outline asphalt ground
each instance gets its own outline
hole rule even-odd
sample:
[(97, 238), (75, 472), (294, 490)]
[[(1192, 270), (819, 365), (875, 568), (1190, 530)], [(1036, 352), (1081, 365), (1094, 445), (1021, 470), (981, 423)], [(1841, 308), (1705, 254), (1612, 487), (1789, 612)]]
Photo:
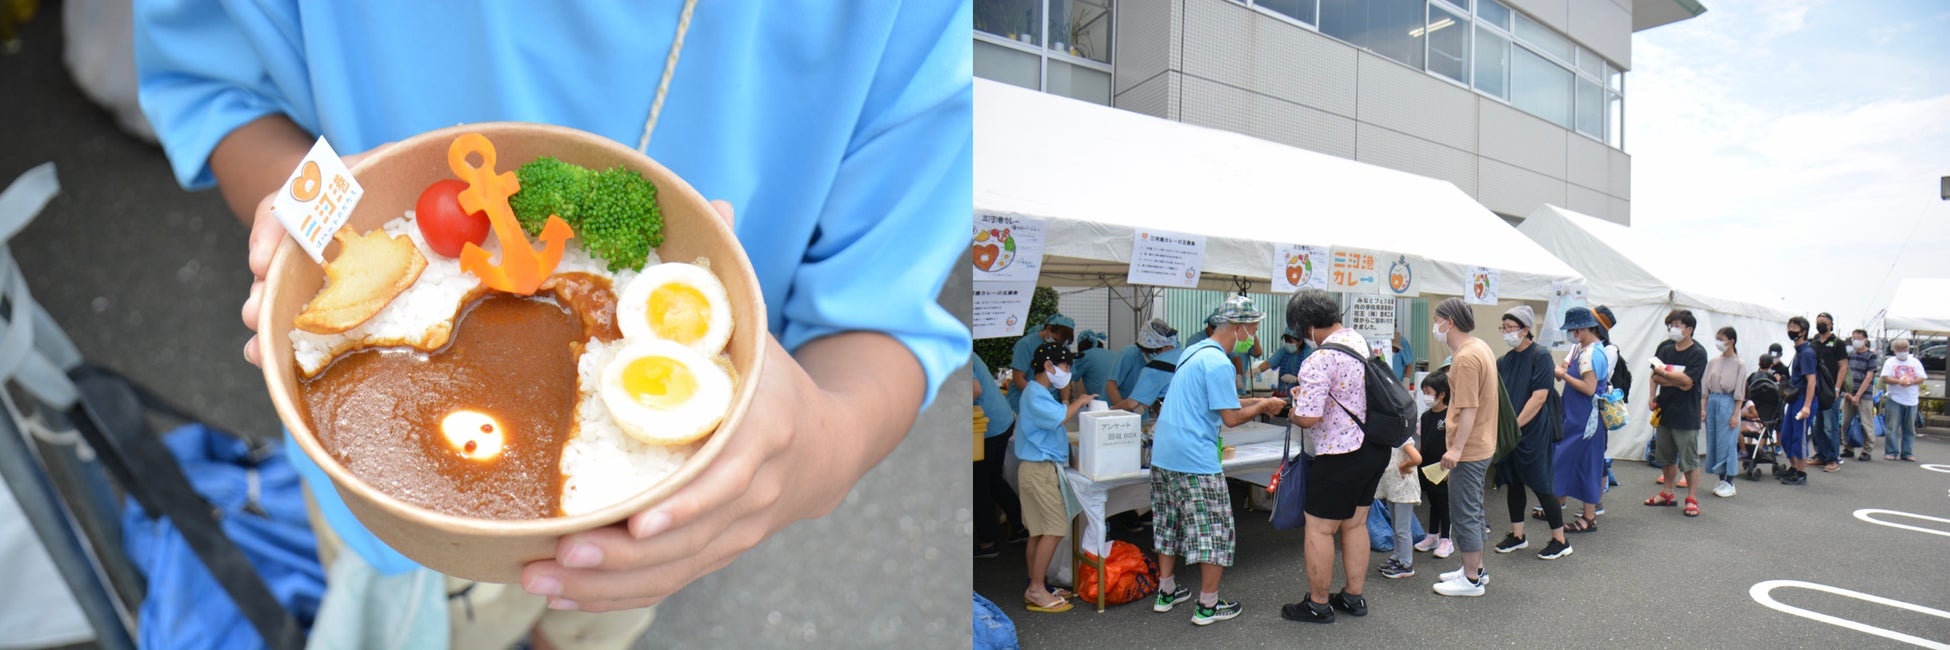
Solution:
[[(1921, 465), (1942, 462), (1950, 472), (1950, 439), (1926, 435), (1917, 439), (1917, 462), (1848, 462), (1835, 474), (1816, 471), (1805, 488), (1736, 479), (1736, 497), (1712, 497), (1710, 481), (1699, 489), (1702, 516), (1687, 519), (1678, 507), (1646, 507), (1640, 503), (1655, 494), (1657, 471), (1639, 462), (1615, 462), (1621, 486), (1613, 488), (1598, 532), (1569, 536), (1574, 554), (1551, 562), (1534, 557), (1548, 534), (1541, 521), (1527, 520), (1530, 549), (1506, 555), (1486, 553), (1492, 579), (1484, 597), (1456, 599), (1432, 593), (1437, 574), (1460, 567), (1460, 555), (1441, 560), (1416, 552), (1414, 577), (1388, 581), (1370, 568), (1366, 593), (1371, 613), (1361, 619), (1342, 614), (1330, 625), (1282, 620), (1278, 609), (1305, 596), (1299, 533), (1272, 529), (1264, 512), (1236, 512), (1239, 531), (1236, 565), (1226, 570), (1220, 596), (1243, 604), (1240, 617), (1205, 627), (1191, 625), (1189, 606), (1153, 614), (1147, 600), (1095, 613), (1093, 605), (1058, 614), (1030, 613), (1021, 605), (1025, 566), (1021, 545), (1007, 545), (1002, 557), (976, 561), (976, 587), (1015, 621), (1024, 648), (1326, 647), (1396, 647), (1857, 648), (1912, 647), (1889, 639), (1768, 609), (1755, 601), (1748, 590), (1760, 581), (1797, 579), (1950, 612), (1950, 473), (1929, 472)], [(1813, 590), (1784, 588), (1771, 592), (1781, 603), (1950, 644), (1950, 619)], [(1934, 516), (1942, 521), (1878, 518), (1943, 531), (1937, 535), (1862, 522), (1852, 514), (1867, 507)], [(1494, 544), (1508, 529), (1504, 495), (1498, 490), (1487, 497)], [(1131, 534), (1113, 526), (1113, 536), (1150, 551), (1148, 531)], [(1372, 553), (1369, 566), (1378, 567), (1387, 554)], [(1337, 565), (1334, 591), (1345, 584)]]
[[(247, 233), (214, 192), (186, 193), (176, 186), (160, 150), (121, 133), (110, 116), (83, 97), (61, 64), (61, 6), (45, 2), (39, 17), (24, 28), (22, 52), (0, 57), (0, 184), (45, 161), (56, 161), (63, 191), (11, 244), (34, 294), (91, 360), (121, 370), (226, 430), (257, 438), (277, 436), (278, 424), (258, 370), (240, 356), (247, 335), (238, 314), (251, 280), (245, 258)], [(836, 513), (787, 528), (726, 569), (700, 580), (667, 602), (641, 648), (809, 646), (954, 648), (969, 646), (970, 610), (964, 586), (970, 573), (968, 404), (959, 399), (944, 399), (927, 411), (897, 450), (859, 482)], [(951, 279), (939, 300), (965, 319), (972, 299), (966, 271)], [(940, 391), (943, 396), (968, 395), (970, 378), (963, 369)]]

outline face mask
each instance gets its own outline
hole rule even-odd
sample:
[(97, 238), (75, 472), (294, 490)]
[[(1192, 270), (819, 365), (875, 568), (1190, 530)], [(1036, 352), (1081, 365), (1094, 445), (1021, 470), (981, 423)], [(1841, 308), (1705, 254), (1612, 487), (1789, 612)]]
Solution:
[(1299, 352), (1300, 348), (1300, 344), (1288, 342), (1283, 344), (1285, 351), (1290, 354), (1295, 354)]
[(1254, 340), (1250, 337), (1243, 337), (1236, 342), (1233, 348), (1233, 353), (1238, 354), (1246, 354), (1250, 352), (1254, 345)]
[(1858, 339), (1853, 341), (1855, 346), (1858, 350), (1868, 350), (1868, 342), (1863, 339)]
[(1514, 348), (1518, 346), (1522, 339), (1521, 334), (1517, 332), (1509, 332), (1507, 333), (1503, 333), (1503, 340), (1508, 346)]
[(1897, 360), (1905, 362), (1908, 361), (1910, 357), (1910, 353), (1907, 351), (1896, 353)]
[(1832, 324), (1826, 323), (1818, 323), (1817, 328), (1818, 332), (1825, 334), (1830, 332), (1832, 329)]
[(1059, 367), (1050, 370), (1047, 375), (1053, 388), (1061, 389), (1065, 387), (1070, 383), (1072, 376), (1070, 372)]
[(1726, 342), (1717, 340), (1715, 342), (1716, 351), (1724, 353), (1726, 350)]
[(1669, 327), (1668, 334), (1671, 341), (1677, 342), (1683, 338), (1683, 329), (1680, 327)]
[(1800, 341), (1805, 333), (1792, 330), (1788, 330), (1787, 334), (1791, 341)]
[(1432, 333), (1437, 339), (1442, 341), (1446, 344), (1447, 329), (1439, 322), (1432, 325)]

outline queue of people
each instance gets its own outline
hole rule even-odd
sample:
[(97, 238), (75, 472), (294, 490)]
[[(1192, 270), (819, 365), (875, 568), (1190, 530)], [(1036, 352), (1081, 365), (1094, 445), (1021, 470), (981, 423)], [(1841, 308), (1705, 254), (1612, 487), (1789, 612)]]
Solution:
[[(1328, 292), (1307, 289), (1289, 298), (1280, 348), (1254, 371), (1277, 370), (1279, 390), (1274, 398), (1244, 398), (1238, 389), (1239, 359), (1258, 349), (1264, 315), (1248, 296), (1229, 296), (1182, 349), (1175, 331), (1159, 318), (1138, 329), (1137, 342), (1112, 355), (1097, 332), (1074, 333), (1074, 321), (1057, 315), (1018, 342), (1014, 419), (989, 414), (987, 456), (999, 459), (1012, 431), (1024, 466), (1020, 498), (1001, 484), (999, 467), (988, 461), (977, 466), (977, 557), (990, 553), (1003, 533), (993, 514), (1024, 522), (1030, 545), (1025, 606), (1036, 612), (1064, 611), (1068, 591), (1049, 588), (1040, 574), (1063, 535), (1060, 467), (1068, 455), (1061, 422), (1097, 396), (1154, 422), (1150, 475), (1153, 550), (1158, 556), (1159, 588), (1151, 608), (1160, 613), (1188, 605), (1198, 626), (1238, 617), (1245, 607), (1220, 595), (1221, 578), (1234, 561), (1237, 540), (1230, 489), (1221, 465), (1220, 431), (1262, 417), (1290, 421), (1305, 453), (1303, 550), (1306, 581), (1300, 600), (1281, 607), (1282, 618), (1315, 624), (1368, 613), (1365, 585), (1368, 566), (1389, 580), (1415, 577), (1417, 551), (1457, 562), (1431, 585), (1439, 596), (1472, 597), (1487, 593), (1486, 549), (1506, 554), (1532, 547), (1525, 512), (1545, 525), (1538, 560), (1557, 560), (1575, 552), (1569, 535), (1595, 532), (1611, 485), (1607, 408), (1621, 410), (1633, 380), (1610, 336), (1617, 317), (1606, 307), (1568, 309), (1558, 326), (1572, 344), (1561, 363), (1537, 340), (1535, 312), (1525, 305), (1504, 312), (1497, 326), (1509, 350), (1499, 359), (1477, 334), (1476, 312), (1460, 298), (1445, 299), (1431, 311), (1432, 334), (1451, 357), (1418, 383), (1415, 435), (1393, 446), (1370, 436), (1370, 376), (1405, 381), (1414, 365), (1400, 358), (1370, 374), (1367, 340), (1342, 324), (1341, 302)], [(1727, 498), (1764, 431), (1777, 431), (1782, 484), (1806, 485), (1808, 466), (1835, 471), (1843, 457), (1867, 461), (1877, 431), (1874, 386), (1886, 388), (1884, 458), (1911, 461), (1923, 367), (1905, 339), (1894, 340), (1887, 358), (1876, 358), (1862, 329), (1846, 342), (1833, 335), (1831, 318), (1791, 318), (1786, 331), (1795, 348), (1790, 366), (1775, 345), (1749, 370), (1740, 359), (1740, 332), (1728, 326), (1714, 331), (1711, 354), (1695, 338), (1698, 319), (1678, 308), (1665, 317), (1666, 334), (1649, 368), (1655, 434), (1650, 461), (1661, 467), (1660, 490), (1643, 505), (1678, 508), (1685, 517), (1702, 516), (1697, 485), (1712, 476), (1712, 495)], [(1370, 557), (1369, 508), (1380, 498), (1397, 538), (1393, 552), (1377, 566)], [(1491, 545), (1485, 491), (1504, 487), (1510, 526), (1498, 544)], [(977, 398), (985, 410), (1006, 409), (986, 371), (977, 359)], [(1781, 404), (1759, 409), (1750, 388), (1761, 378), (1778, 384)], [(1427, 534), (1412, 540), (1415, 511), (1426, 502)], [(1861, 435), (1843, 435), (1850, 422), (1861, 423)], [(1390, 345), (1399, 352), (1407, 347), (1398, 331)], [(1332, 588), (1337, 559), (1344, 582)], [(1074, 335), (1081, 355), (1063, 347)]]

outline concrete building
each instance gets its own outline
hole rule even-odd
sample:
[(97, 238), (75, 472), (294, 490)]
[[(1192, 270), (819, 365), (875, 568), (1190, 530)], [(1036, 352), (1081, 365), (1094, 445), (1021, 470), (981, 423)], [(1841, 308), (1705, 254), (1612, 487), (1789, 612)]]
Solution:
[(1227, 130), (1451, 182), (1514, 224), (1545, 203), (1629, 225), (1631, 175), (1625, 128), (1632, 33), (1697, 16), (1706, 10), (1697, 0), (974, 0), (975, 73), (979, 76), (1178, 121)]

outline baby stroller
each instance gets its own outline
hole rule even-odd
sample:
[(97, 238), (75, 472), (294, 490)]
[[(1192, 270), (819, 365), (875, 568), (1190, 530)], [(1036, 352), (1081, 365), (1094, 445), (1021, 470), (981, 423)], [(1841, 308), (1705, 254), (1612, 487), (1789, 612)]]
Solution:
[(1769, 372), (1763, 370), (1754, 373), (1747, 378), (1746, 397), (1753, 404), (1760, 426), (1758, 431), (1748, 431), (1743, 425), (1741, 435), (1746, 454), (1742, 461), (1742, 474), (1751, 481), (1759, 481), (1761, 476), (1759, 466), (1763, 464), (1771, 465), (1773, 476), (1780, 477), (1785, 470), (1779, 443), (1779, 428), (1785, 409), (1785, 402), (1778, 383)]

